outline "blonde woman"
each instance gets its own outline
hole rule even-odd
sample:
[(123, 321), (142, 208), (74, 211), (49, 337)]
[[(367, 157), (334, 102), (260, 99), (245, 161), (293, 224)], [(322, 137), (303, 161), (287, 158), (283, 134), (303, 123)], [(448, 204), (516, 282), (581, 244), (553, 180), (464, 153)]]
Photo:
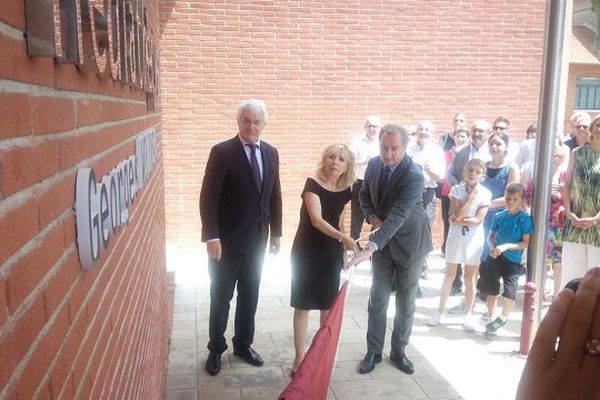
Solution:
[(342, 218), (344, 207), (351, 199), (351, 186), (354, 180), (354, 155), (345, 145), (334, 144), (327, 147), (323, 153), (315, 176), (307, 178), (301, 195), (302, 201), (299, 226), (291, 250), (292, 277), (291, 288), (291, 305), (294, 309), (294, 337), (295, 357), (291, 372), (292, 377), (305, 356), (308, 316), (310, 310), (320, 310), (320, 320), (323, 324), (339, 288), (340, 272), (343, 267), (344, 250), (357, 250), (353, 240), (343, 227)]

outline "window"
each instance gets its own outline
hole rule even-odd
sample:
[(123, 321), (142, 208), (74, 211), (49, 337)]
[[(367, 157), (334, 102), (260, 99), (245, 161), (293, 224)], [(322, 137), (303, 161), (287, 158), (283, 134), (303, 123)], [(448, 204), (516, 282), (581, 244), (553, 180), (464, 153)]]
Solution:
[(600, 110), (600, 78), (578, 78), (576, 83), (575, 106), (575, 110)]

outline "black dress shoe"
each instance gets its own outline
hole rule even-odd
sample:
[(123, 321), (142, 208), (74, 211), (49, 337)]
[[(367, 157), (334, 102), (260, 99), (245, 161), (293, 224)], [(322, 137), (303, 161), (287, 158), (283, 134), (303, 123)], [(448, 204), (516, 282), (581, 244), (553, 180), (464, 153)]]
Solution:
[(409, 360), (404, 352), (397, 353), (391, 352), (389, 359), (393, 362), (395, 366), (403, 372), (410, 375), (414, 373), (414, 367), (413, 363)]
[(221, 368), (221, 355), (216, 353), (210, 352), (207, 359), (205, 367), (206, 371), (212, 376), (216, 375), (220, 372)]
[(252, 365), (259, 366), (263, 366), (264, 362), (260, 355), (254, 350), (250, 346), (246, 349), (234, 349), (234, 354), (238, 356), (248, 363)]
[(365, 374), (370, 372), (374, 370), (375, 366), (376, 363), (380, 363), (382, 360), (382, 354), (367, 353), (362, 361), (360, 362), (358, 370), (359, 374)]

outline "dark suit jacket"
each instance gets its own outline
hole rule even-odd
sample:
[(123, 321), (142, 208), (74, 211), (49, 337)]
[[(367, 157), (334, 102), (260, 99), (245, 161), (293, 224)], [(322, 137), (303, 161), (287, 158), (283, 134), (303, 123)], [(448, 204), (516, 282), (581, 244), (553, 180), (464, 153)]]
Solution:
[(278, 152), (274, 147), (263, 141), (260, 144), (263, 167), (262, 192), (257, 190), (251, 174), (251, 166), (238, 135), (214, 146), (211, 150), (207, 164), (200, 195), (200, 213), (202, 225), (202, 241), (219, 238), (224, 250), (244, 253), (249, 251), (251, 245), (256, 243), (255, 239), (258, 223), (263, 228), (260, 230), (262, 243), (266, 243), (270, 227), (271, 236), (282, 236), (282, 206)]
[(366, 217), (377, 215), (383, 222), (381, 228), (369, 239), (377, 244), (380, 249), (387, 245), (394, 260), (404, 263), (408, 263), (429, 253), (432, 249), (431, 233), (427, 218), (422, 203), (422, 196), (424, 184), (423, 170), (406, 154), (390, 177), (382, 198), (378, 196), (379, 177), (383, 166), (383, 162), (380, 157), (374, 157), (369, 161), (360, 195), (361, 206)]

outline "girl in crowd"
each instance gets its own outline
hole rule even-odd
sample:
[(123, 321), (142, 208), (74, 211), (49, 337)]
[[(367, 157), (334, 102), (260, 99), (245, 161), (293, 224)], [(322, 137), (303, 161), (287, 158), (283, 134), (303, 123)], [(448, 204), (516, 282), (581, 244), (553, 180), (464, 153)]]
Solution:
[(447, 267), (441, 289), (438, 312), (426, 323), (430, 326), (437, 326), (442, 322), (446, 302), (450, 293), (452, 282), (456, 276), (457, 264), (464, 264), (465, 298), (465, 318), (463, 326), (466, 331), (474, 331), (476, 326), (471, 316), (475, 295), (475, 281), (485, 240), (482, 222), (487, 212), (493, 196), (488, 189), (481, 185), (486, 169), (484, 162), (478, 159), (470, 159), (465, 166), (463, 182), (451, 188), (450, 195), (450, 213), (449, 222), (451, 223), (448, 235), (445, 255)]
[(354, 155), (345, 145), (334, 144), (327, 147), (322, 155), (319, 167), (314, 177), (308, 177), (301, 195), (302, 199), (299, 225), (291, 251), (292, 276), (291, 289), (291, 305), (294, 309), (293, 321), (295, 356), (291, 372), (293, 377), (305, 354), (305, 347), (309, 310), (320, 310), (320, 321), (322, 325), (339, 290), (340, 272), (343, 267), (344, 250), (356, 250), (356, 246), (350, 235), (344, 231), (342, 214), (345, 206), (351, 199), (351, 186), (354, 180)]
[[(446, 150), (445, 153), (446, 166), (449, 167), (458, 152), (467, 145), (469, 144), (469, 128), (467, 124), (459, 124), (455, 127), (453, 139), (454, 146)], [(451, 188), (446, 176), (442, 181), (441, 196), (441, 202), (442, 218), (444, 225), (444, 239), (442, 245), (442, 253), (445, 253), (446, 241), (450, 225), (449, 220), (450, 200), (449, 196)]]
[(600, 114), (592, 120), (590, 127), (591, 137), (587, 143), (571, 151), (570, 159), (566, 174), (563, 194), (566, 220), (563, 239), (563, 280), (566, 282), (574, 278), (583, 276), (586, 271), (594, 266), (600, 265), (600, 198), (599, 194), (600, 182)]

